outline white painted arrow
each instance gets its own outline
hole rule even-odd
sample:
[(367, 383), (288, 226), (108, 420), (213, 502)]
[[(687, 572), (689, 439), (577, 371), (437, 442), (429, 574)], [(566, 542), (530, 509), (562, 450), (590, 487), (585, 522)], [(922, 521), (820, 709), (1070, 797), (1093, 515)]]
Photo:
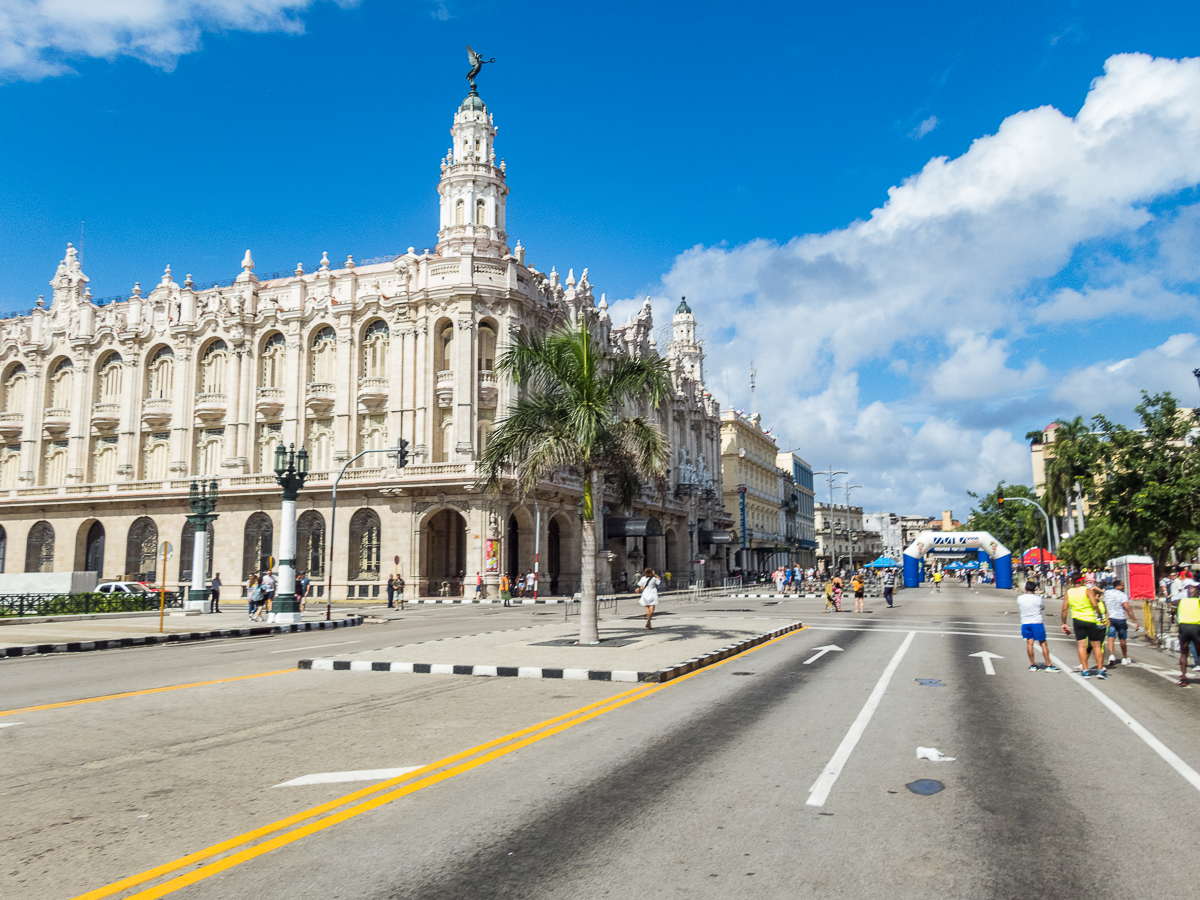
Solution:
[(829, 652), (834, 651), (839, 652), (843, 652), (843, 649), (835, 645), (828, 645), (812, 648), (818, 651), (816, 654), (804, 662), (805, 665), (813, 663)]
[(969, 655), (972, 657), (982, 658), (983, 662), (985, 674), (990, 675), (995, 675), (996, 673), (992, 660), (995, 659), (1003, 659), (1003, 657), (988, 651), (983, 651), (975, 653)]

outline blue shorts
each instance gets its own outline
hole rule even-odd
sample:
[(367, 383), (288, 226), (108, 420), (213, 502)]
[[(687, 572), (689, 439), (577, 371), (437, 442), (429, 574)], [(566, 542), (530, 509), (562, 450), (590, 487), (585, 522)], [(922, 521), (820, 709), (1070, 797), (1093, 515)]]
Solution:
[(1110, 619), (1107, 636), (1111, 638), (1115, 637), (1122, 641), (1127, 639), (1128, 624), (1127, 620), (1121, 619)]
[(1046, 642), (1047, 637), (1044, 624), (1038, 623), (1034, 624), (1021, 624), (1021, 634), (1022, 638), (1035, 640), (1040, 643)]

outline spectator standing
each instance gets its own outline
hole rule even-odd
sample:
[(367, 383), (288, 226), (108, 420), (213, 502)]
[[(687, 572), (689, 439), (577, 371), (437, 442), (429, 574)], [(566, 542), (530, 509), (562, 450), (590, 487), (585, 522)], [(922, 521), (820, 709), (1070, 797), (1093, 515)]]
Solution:
[(1116, 662), (1114, 654), (1115, 642), (1119, 640), (1122, 653), (1121, 665), (1131, 665), (1127, 649), (1127, 635), (1128, 621), (1132, 620), (1135, 631), (1140, 627), (1128, 596), (1125, 592), (1123, 580), (1114, 580), (1111, 588), (1105, 591), (1104, 600), (1108, 621), (1107, 637), (1108, 665), (1112, 667)]
[(306, 572), (300, 572), (296, 579), (296, 586), (295, 590), (301, 613), (305, 611), (307, 598), (311, 590), (311, 581)]
[(405, 593), (406, 583), (402, 576), (397, 575), (396, 580), (396, 588), (398, 595), (398, 606), (403, 611), (405, 603)]
[(211, 609), (212, 614), (221, 612), (219, 606), (221, 582), (219, 573), (217, 573), (210, 583)]
[(483, 585), (482, 572), (477, 572), (477, 578), (475, 590), (475, 599), (477, 602), (483, 600)]
[(893, 595), (896, 577), (895, 569), (887, 569), (883, 578), (883, 594), (888, 608), (893, 608), (894, 599)]
[(394, 608), (395, 583), (393, 576), (389, 576), (386, 584), (387, 606), (389, 608)]
[[(1107, 633), (1102, 623), (1107, 621), (1101, 600), (1102, 594), (1098, 588), (1078, 585), (1068, 589), (1064, 598), (1061, 613), (1063, 634), (1069, 634), (1073, 626), (1075, 634), (1080, 665), (1079, 670), (1083, 677), (1095, 676), (1102, 679), (1108, 677), (1103, 664), (1103, 642)], [(1088, 665), (1089, 656), (1094, 656), (1096, 663), (1096, 671), (1092, 672)]]
[(864, 578), (860, 571), (856, 571), (853, 576), (852, 581), (855, 603), (855, 612), (865, 612), (865, 587)]
[(536, 573), (531, 570), (527, 577), (526, 589), (528, 594), (532, 597), (536, 596), (537, 578)]
[(499, 586), (502, 600), (505, 607), (510, 606), (511, 596), (511, 588), (508, 573), (501, 574)]
[(263, 593), (264, 605), (269, 604), (274, 599), (276, 591), (276, 579), (272, 573), (268, 570), (262, 577), (260, 582)]

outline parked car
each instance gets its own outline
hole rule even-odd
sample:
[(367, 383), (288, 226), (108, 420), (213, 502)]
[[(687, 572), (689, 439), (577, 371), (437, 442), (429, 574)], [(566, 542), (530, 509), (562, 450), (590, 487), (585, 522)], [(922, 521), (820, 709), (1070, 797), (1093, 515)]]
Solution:
[(123, 593), (133, 594), (154, 593), (143, 584), (136, 582), (106, 582), (97, 586), (96, 591), (100, 593), (110, 594)]

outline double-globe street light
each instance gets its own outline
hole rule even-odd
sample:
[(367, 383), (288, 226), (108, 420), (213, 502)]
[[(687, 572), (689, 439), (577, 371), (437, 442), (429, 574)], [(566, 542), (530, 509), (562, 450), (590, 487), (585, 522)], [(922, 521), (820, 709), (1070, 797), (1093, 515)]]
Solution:
[[(218, 483), (214, 478), (207, 485), (202, 481), (192, 481), (189, 491), (189, 507), (191, 511), (186, 520), (194, 527), (192, 579), (184, 608), (188, 610), (196, 610), (206, 613), (211, 612), (211, 601), (206, 587), (208, 554), (207, 541), (209, 525), (218, 517), (213, 511), (217, 503)], [(185, 548), (180, 548), (181, 553), (186, 552)]]
[(269, 617), (271, 623), (297, 623), (301, 621), (300, 601), (295, 595), (296, 573), (296, 504), (299, 492), (303, 487), (309, 472), (309, 455), (303, 447), (297, 453), (293, 443), (286, 449), (282, 442), (276, 445), (274, 467), (278, 483), (282, 488), (281, 532), (277, 587)]

